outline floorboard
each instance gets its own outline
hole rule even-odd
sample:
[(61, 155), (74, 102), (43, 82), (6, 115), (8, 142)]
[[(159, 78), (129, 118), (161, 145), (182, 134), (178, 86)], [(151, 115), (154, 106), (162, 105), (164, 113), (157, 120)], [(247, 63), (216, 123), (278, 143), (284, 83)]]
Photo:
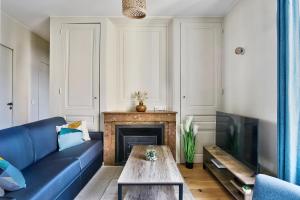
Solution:
[(203, 169), (202, 164), (195, 164), (193, 169), (187, 169), (184, 164), (183, 164), (178, 165), (178, 166), (181, 173), (184, 178), (186, 183), (193, 195), (196, 200), (230, 200), (233, 198), (228, 193), (218, 182), (209, 172)]

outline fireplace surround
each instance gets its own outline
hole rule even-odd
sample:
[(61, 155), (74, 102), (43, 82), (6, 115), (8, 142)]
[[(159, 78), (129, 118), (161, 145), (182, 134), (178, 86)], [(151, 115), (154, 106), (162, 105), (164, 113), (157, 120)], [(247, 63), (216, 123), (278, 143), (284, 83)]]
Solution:
[[(105, 126), (104, 135), (104, 165), (119, 165), (125, 162), (131, 147), (136, 143), (148, 145), (157, 142), (157, 144), (164, 144), (169, 146), (174, 158), (176, 158), (176, 112), (169, 111), (161, 112), (153, 112), (149, 111), (144, 113), (132, 112), (104, 112), (104, 122)], [(123, 135), (127, 135), (127, 138), (125, 138), (126, 148), (124, 148), (124, 140), (119, 140), (118, 136)], [(162, 133), (161, 140), (157, 133), (155, 134), (151, 131), (158, 132), (159, 128)], [(133, 130), (130, 136), (127, 131), (131, 128)], [(142, 137), (139, 138), (131, 136), (138, 135), (138, 132)], [(119, 150), (122, 149), (123, 151), (121, 157)], [(142, 131), (138, 130), (145, 129)], [(122, 143), (120, 146), (120, 141)]]

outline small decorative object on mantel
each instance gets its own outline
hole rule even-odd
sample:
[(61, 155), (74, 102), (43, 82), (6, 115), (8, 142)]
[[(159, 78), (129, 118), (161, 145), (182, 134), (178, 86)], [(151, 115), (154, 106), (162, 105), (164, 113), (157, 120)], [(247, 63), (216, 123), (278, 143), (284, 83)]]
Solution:
[(152, 145), (150, 145), (147, 149), (145, 154), (146, 160), (150, 161), (154, 161), (157, 160), (157, 156), (158, 156), (156, 151)]
[(184, 154), (186, 162), (186, 166), (188, 169), (192, 169), (193, 167), (193, 166), (195, 155), (196, 138), (195, 127), (193, 127), (192, 123), (193, 117), (191, 116), (186, 119), (185, 124), (181, 124), (181, 132), (183, 135), (184, 150)]
[(138, 91), (134, 93), (134, 97), (139, 103), (136, 107), (136, 111), (139, 112), (145, 112), (147, 109), (146, 105), (144, 105), (144, 101), (148, 98), (148, 96), (147, 92), (144, 92)]
[(146, 0), (122, 0), (123, 15), (125, 15), (127, 17), (135, 19), (141, 19), (145, 17), (146, 17)]

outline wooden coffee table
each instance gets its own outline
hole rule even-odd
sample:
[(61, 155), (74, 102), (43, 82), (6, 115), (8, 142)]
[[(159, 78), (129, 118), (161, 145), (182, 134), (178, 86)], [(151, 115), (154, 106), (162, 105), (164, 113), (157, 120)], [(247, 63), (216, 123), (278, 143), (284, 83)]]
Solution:
[[(123, 170), (118, 180), (118, 199), (121, 200), (122, 198), (122, 186), (130, 186), (126, 194), (125, 199), (151, 199), (161, 199), (162, 195), (167, 198), (163, 199), (176, 199), (175, 196), (174, 186), (179, 186), (179, 200), (183, 200), (183, 185), (184, 181), (177, 167), (177, 165), (168, 146), (154, 146), (154, 148), (158, 154), (158, 159), (155, 161), (145, 161), (145, 154), (147, 146), (138, 145), (140, 146), (134, 146)], [(147, 195), (146, 198), (142, 196)]]

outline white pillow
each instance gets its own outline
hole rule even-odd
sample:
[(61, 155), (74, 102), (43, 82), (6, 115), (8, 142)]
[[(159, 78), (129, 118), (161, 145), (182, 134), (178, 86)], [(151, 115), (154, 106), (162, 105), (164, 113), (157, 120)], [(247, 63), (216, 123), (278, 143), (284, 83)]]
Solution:
[(4, 190), (0, 187), (0, 197), (3, 197), (5, 194)]
[(68, 128), (77, 129), (83, 132), (82, 136), (83, 134), (82, 138), (84, 141), (88, 141), (91, 140), (87, 127), (87, 125), (86, 121), (74, 121), (76, 122), (71, 122), (71, 123), (60, 126), (56, 126), (56, 131), (59, 132), (60, 132), (61, 128)]

